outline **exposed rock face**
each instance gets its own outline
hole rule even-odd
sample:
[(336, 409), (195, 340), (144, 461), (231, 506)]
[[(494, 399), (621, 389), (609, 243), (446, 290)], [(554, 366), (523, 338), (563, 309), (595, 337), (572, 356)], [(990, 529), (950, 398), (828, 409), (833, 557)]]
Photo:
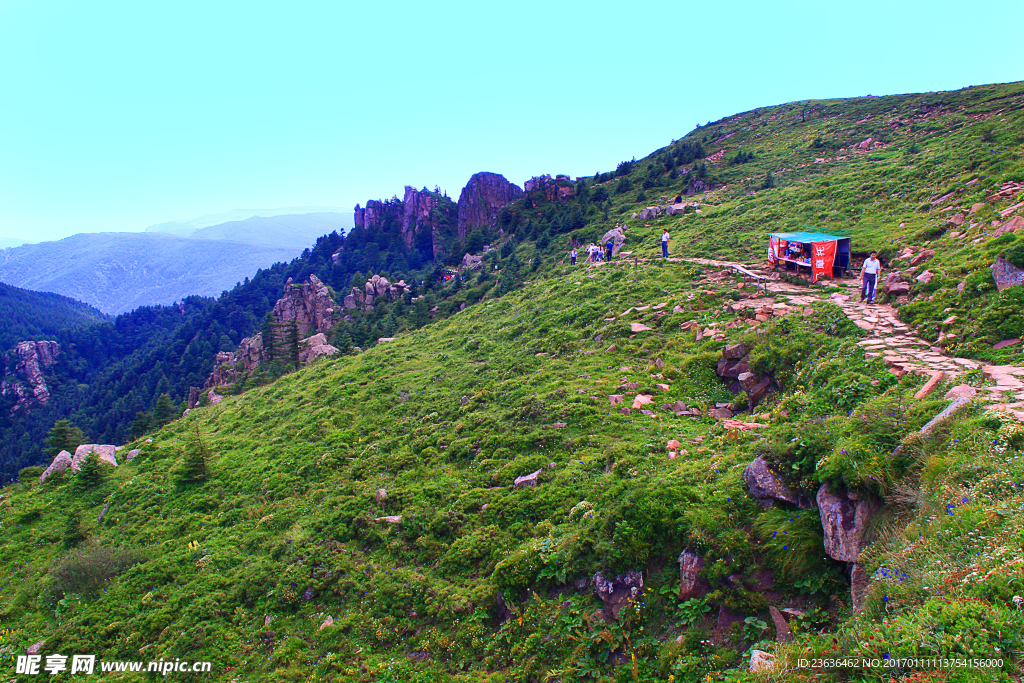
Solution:
[[(436, 233), (445, 226), (455, 223), (457, 212), (455, 204), (444, 195), (424, 189), (418, 190), (406, 185), (402, 200), (395, 197), (386, 201), (369, 200), (364, 208), (357, 204), (354, 210), (354, 224), (356, 228), (363, 228), (371, 232), (399, 230), (406, 247), (431, 248), (435, 259), (443, 252), (445, 240)], [(429, 243), (418, 243), (417, 238), (421, 235), (429, 236)], [(331, 258), (336, 262), (341, 258), (337, 251)]]
[(13, 350), (7, 352), (4, 357), (5, 369), (3, 378), (0, 382), (0, 395), (6, 396), (12, 393), (15, 397), (15, 403), (11, 409), (11, 414), (47, 403), (50, 397), (44, 376), (44, 370), (54, 363), (60, 351), (57, 341), (24, 341), (17, 344)]
[(462, 191), (458, 201), (458, 238), (463, 241), (475, 227), (495, 227), (500, 210), (522, 196), (523, 190), (498, 173), (482, 172), (473, 175)]
[(297, 286), (289, 279), (285, 286), (283, 296), (276, 302), (272, 314), (277, 325), (285, 326), (293, 323), (297, 326), (299, 337), (306, 337), (313, 333), (329, 331), (335, 324), (335, 304), (327, 287), (314, 275), (310, 275), (308, 282)]
[(425, 189), (418, 191), (409, 186), (405, 186), (405, 192), (403, 202), (401, 229), (402, 238), (407, 247), (411, 248), (415, 241), (417, 233), (421, 228), (427, 230), (433, 235), (434, 228), (432, 217), (432, 212), (438, 204), (438, 200), (432, 193)]
[(117, 447), (113, 445), (89, 444), (83, 444), (78, 446), (74, 455), (70, 467), (74, 473), (80, 470), (82, 461), (91, 453), (95, 452), (99, 461), (104, 462), (115, 467), (117, 466), (116, 453)]
[(1007, 288), (1012, 286), (1024, 284), (1024, 269), (1020, 269), (1009, 262), (1000, 255), (992, 266), (993, 277), (998, 291), (1002, 291)]
[(804, 497), (795, 492), (780, 479), (769, 467), (763, 456), (759, 456), (744, 469), (742, 476), (752, 496), (761, 502), (765, 507), (770, 506), (775, 502), (782, 502), (797, 506), (804, 510), (811, 507), (810, 502)]
[(704, 566), (703, 558), (689, 550), (684, 550), (679, 556), (680, 576), (678, 596), (679, 600), (687, 600), (702, 597), (707, 594), (710, 589), (708, 582), (699, 576), (699, 572)]
[(575, 188), (568, 175), (557, 175), (553, 180), (549, 173), (542, 175), (533, 177), (524, 183), (524, 188), (526, 193), (537, 192), (542, 192), (546, 200), (552, 202), (564, 202), (574, 195)]
[(825, 483), (819, 490), (816, 497), (824, 533), (824, 546), (828, 555), (836, 560), (847, 562), (856, 562), (866, 543), (865, 537), (869, 521), (877, 509), (877, 504), (873, 501), (849, 494), (833, 494)]
[(62, 450), (57, 454), (52, 462), (44, 472), (39, 476), (39, 483), (43, 483), (47, 478), (56, 473), (67, 469), (72, 466), (73, 460), (72, 456), (67, 450)]
[(606, 621), (618, 620), (620, 612), (642, 594), (644, 584), (641, 572), (633, 569), (623, 576), (618, 576), (613, 580), (606, 579), (600, 572), (594, 575), (594, 583), (597, 594), (604, 604), (603, 614)]

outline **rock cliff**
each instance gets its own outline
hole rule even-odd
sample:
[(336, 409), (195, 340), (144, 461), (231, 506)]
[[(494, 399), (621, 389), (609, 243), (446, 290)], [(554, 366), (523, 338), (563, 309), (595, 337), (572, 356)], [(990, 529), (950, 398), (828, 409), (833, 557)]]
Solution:
[(4, 355), (5, 369), (3, 379), (0, 383), (0, 396), (14, 395), (15, 403), (11, 409), (11, 414), (47, 403), (50, 397), (49, 391), (44, 378), (44, 370), (54, 363), (60, 351), (57, 341), (23, 341)]
[[(218, 352), (215, 359), (215, 367), (204, 383), (203, 390), (230, 383), (250, 374), (262, 363), (269, 360), (275, 348), (282, 349), (292, 342), (290, 337), (293, 327), (298, 337), (298, 357), (301, 364), (308, 364), (319, 358), (337, 353), (338, 349), (327, 343), (324, 333), (334, 327), (337, 322), (337, 308), (329, 290), (315, 275), (310, 275), (309, 282), (296, 286), (290, 278), (286, 283), (282, 297), (276, 302), (271, 314), (274, 340), (265, 340), (262, 332), (242, 340), (235, 352)], [(190, 392), (189, 408), (194, 407), (192, 397), (199, 392)]]
[(524, 195), (523, 190), (498, 173), (482, 172), (473, 175), (461, 192), (458, 202), (458, 238), (464, 241), (470, 232), (477, 227), (495, 227), (501, 209)]
[(425, 189), (417, 190), (410, 186), (405, 186), (403, 198), (394, 197), (389, 200), (369, 200), (364, 208), (357, 204), (354, 209), (354, 226), (373, 232), (398, 230), (406, 248), (413, 248), (417, 243), (417, 236), (422, 234), (429, 235), (429, 245), (435, 259), (442, 252), (444, 244), (444, 232), (446, 224), (454, 224), (456, 216), (455, 206), (445, 195)]

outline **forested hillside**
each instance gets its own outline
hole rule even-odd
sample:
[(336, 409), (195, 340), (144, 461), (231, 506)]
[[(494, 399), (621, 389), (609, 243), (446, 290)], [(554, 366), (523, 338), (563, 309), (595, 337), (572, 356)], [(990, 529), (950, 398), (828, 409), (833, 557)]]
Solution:
[(87, 326), (107, 320), (107, 316), (84, 303), (54, 293), (29, 291), (0, 283), (0, 320), (4, 321), (0, 329), (0, 350), (6, 350), (20, 341), (48, 339), (62, 330)]

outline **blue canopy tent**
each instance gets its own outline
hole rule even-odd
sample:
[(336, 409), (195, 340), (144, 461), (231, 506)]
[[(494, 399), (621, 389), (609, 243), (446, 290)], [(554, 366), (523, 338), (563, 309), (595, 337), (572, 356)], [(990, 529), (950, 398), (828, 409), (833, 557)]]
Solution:
[(803, 271), (809, 272), (811, 281), (815, 282), (821, 277), (837, 277), (847, 273), (850, 267), (851, 247), (851, 238), (816, 232), (781, 232), (769, 234), (768, 261), (774, 267), (779, 267), (797, 274)]

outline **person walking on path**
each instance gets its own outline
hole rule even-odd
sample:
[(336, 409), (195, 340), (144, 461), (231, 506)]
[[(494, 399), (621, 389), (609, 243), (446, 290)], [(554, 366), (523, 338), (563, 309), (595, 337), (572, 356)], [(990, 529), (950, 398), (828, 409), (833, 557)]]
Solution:
[(577, 257), (577, 252), (575, 248), (573, 248), (570, 252), (570, 264), (572, 265), (576, 265)]
[(661, 236), (662, 254), (664, 258), (668, 258), (668, 247), (670, 235), (667, 228), (663, 228), (663, 232)]
[(871, 251), (868, 259), (865, 260), (862, 267), (862, 288), (860, 301), (863, 303), (866, 299), (868, 304), (874, 304), (876, 297), (876, 286), (881, 273), (881, 264), (877, 257), (877, 251)]
[(610, 240), (605, 244), (606, 260), (611, 261), (613, 253), (614, 244), (612, 240)]

